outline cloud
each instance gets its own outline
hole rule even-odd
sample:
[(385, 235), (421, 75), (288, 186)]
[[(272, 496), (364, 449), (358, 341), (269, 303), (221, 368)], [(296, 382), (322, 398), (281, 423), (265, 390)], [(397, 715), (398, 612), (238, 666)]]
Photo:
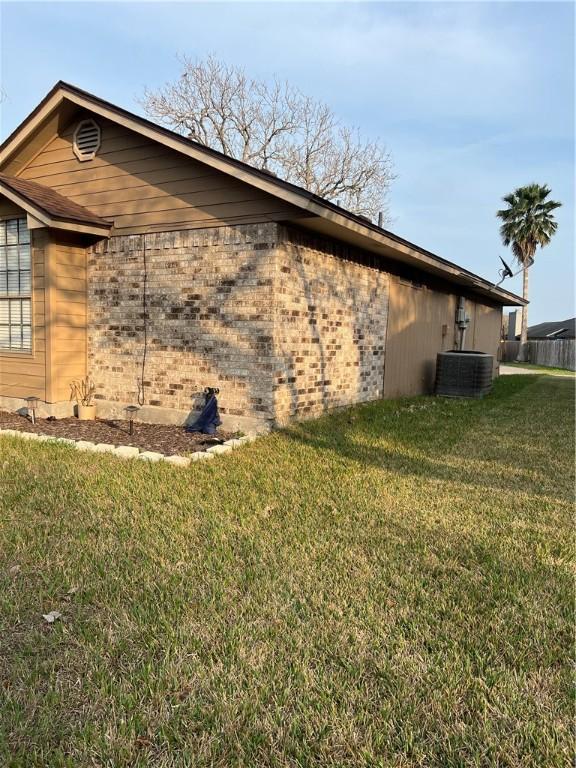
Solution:
[[(342, 119), (383, 140), (391, 150), (399, 176), (391, 195), (394, 230), (487, 277), (493, 275), (500, 246), (494, 212), (503, 193), (530, 180), (551, 183), (554, 195), (564, 201), (558, 234), (534, 272), (533, 315), (571, 314), (573, 301), (572, 282), (557, 277), (570, 271), (573, 258), (574, 6), (568, 3), (470, 2), (392, 3), (115, 3), (113, 26), (110, 22), (110, 3), (56, 3), (31, 5), (25, 3), (6, 3), (1, 40), (3, 79), (11, 100), (3, 105), (3, 133), (7, 134), (58, 78), (68, 79), (132, 110), (145, 84), (153, 88), (178, 75), (177, 52), (201, 57), (211, 53), (260, 77), (276, 74), (329, 103)], [(22, 66), (17, 32), (25, 24), (27, 32), (27, 66)], [(81, 31), (90, 28), (90, 50), (86, 52)]]

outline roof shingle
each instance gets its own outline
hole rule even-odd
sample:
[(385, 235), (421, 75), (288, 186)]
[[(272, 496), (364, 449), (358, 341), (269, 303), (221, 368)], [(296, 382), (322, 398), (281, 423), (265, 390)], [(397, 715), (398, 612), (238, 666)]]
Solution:
[(535, 325), (528, 328), (528, 338), (536, 340), (539, 339), (574, 339), (576, 335), (576, 318), (570, 318), (563, 321), (558, 321), (546, 322)]
[(19, 196), (27, 200), (34, 206), (47, 214), (52, 218), (95, 225), (111, 226), (111, 222), (105, 220), (95, 214), (88, 209), (72, 201), (48, 187), (32, 181), (10, 176), (0, 173), (0, 192), (3, 185)]

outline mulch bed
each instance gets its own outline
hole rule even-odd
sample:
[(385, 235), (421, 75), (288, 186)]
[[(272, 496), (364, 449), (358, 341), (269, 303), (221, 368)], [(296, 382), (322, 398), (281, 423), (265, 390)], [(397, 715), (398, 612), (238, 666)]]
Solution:
[(98, 419), (94, 421), (81, 421), (74, 417), (52, 420), (36, 418), (36, 425), (32, 424), (28, 417), (15, 413), (0, 411), (0, 429), (13, 429), (25, 432), (32, 432), (45, 435), (107, 444), (134, 446), (143, 450), (159, 452), (166, 455), (183, 454), (205, 450), (214, 445), (234, 437), (232, 433), (220, 431), (213, 437), (197, 433), (187, 433), (183, 426), (149, 424), (134, 422), (133, 435), (129, 435), (129, 421)]

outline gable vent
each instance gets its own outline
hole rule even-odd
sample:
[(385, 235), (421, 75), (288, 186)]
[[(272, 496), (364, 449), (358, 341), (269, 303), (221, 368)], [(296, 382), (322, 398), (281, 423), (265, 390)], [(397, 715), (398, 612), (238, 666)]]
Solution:
[(81, 161), (93, 160), (101, 144), (101, 133), (100, 128), (95, 121), (88, 119), (80, 122), (75, 129), (73, 137), (73, 150), (76, 157)]

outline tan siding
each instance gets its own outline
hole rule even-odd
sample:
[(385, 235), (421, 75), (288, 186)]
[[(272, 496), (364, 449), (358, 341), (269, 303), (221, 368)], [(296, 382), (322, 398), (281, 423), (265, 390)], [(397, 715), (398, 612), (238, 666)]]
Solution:
[(234, 223), (279, 220), (298, 215), (297, 209), (275, 198), (193, 160), (124, 128), (102, 119), (102, 145), (95, 159), (84, 163), (77, 161), (72, 150), (72, 128), (52, 140), (29, 164), (20, 174), (24, 178), (33, 180), (51, 187), (72, 200), (88, 207), (100, 216), (115, 221), (114, 233), (123, 234), (149, 229), (153, 230), (194, 228)]
[[(130, 189), (134, 187), (151, 187), (154, 194), (162, 192), (165, 183), (171, 183), (167, 190), (173, 195), (181, 192), (202, 190), (205, 184), (207, 188), (226, 186), (226, 180), (220, 175), (215, 178), (212, 170), (204, 167), (198, 168), (182, 164), (182, 158), (175, 158), (175, 165), (168, 165), (161, 159), (139, 163), (139, 171), (146, 174), (146, 179), (132, 174), (126, 163), (121, 169), (115, 165), (93, 170), (89, 191), (80, 190), (85, 183), (83, 176), (77, 177), (66, 174), (61, 174), (51, 180), (51, 186), (65, 196), (78, 196), (79, 201), (89, 199), (85, 196), (97, 193), (109, 193), (112, 188), (112, 200), (121, 199), (122, 190), (126, 190), (127, 199), (132, 199)], [(231, 184), (241, 184), (229, 177)], [(185, 187), (177, 186), (178, 182)]]
[[(70, 161), (70, 149), (71, 137), (67, 136), (57, 143), (58, 140), (51, 142), (45, 150), (38, 155), (28, 164), (27, 168), (36, 168)], [(119, 152), (122, 153), (126, 147), (126, 140), (125, 135), (121, 135), (115, 138), (108, 137), (106, 145), (99, 150), (98, 157), (112, 160), (114, 155)], [(134, 142), (131, 146), (131, 150), (147, 150), (147, 152), (139, 152), (139, 154), (149, 155), (153, 154), (152, 149), (155, 145), (147, 139), (143, 138)]]
[[(44, 365), (42, 360), (37, 360), (28, 356), (19, 358), (15, 357), (2, 359), (2, 381), (7, 376), (11, 375), (16, 376), (20, 375), (25, 376), (44, 376)], [(41, 382), (37, 382), (38, 387), (42, 386)], [(25, 397), (25, 394), (20, 395)]]
[[(206, 200), (211, 193), (222, 191), (228, 189), (230, 194), (240, 190), (245, 197), (246, 187), (242, 183), (231, 179), (228, 185), (220, 178), (208, 178), (204, 176), (192, 176), (183, 169), (168, 169), (162, 173), (158, 172), (154, 175), (155, 183), (143, 183), (141, 179), (128, 175), (124, 177), (122, 182), (123, 188), (110, 191), (109, 179), (96, 180), (92, 186), (93, 191), (85, 194), (76, 194), (75, 184), (59, 187), (58, 191), (65, 195), (75, 195), (75, 201), (93, 210), (103, 204), (170, 197), (170, 194), (181, 194), (183, 199), (192, 204), (199, 195), (206, 195)], [(170, 181), (169, 175), (175, 177), (170, 184), (170, 190), (155, 186), (160, 181)]]
[[(390, 285), (389, 317), (387, 333), (384, 390), (385, 397), (419, 394), (431, 391), (434, 382), (435, 358), (438, 351), (452, 348), (454, 343), (454, 321), (456, 306), (456, 297), (424, 288), (418, 288), (397, 278), (392, 278)], [(445, 335), (443, 337), (443, 326), (447, 326)]]
[(86, 318), (87, 314), (86, 309), (79, 304), (73, 305), (65, 305), (53, 313), (53, 318), (56, 325), (65, 325), (69, 330), (71, 329), (84, 330), (86, 323)]
[[(126, 201), (82, 201), (82, 205), (89, 206), (91, 211), (102, 217), (119, 215), (125, 211), (125, 202), (131, 203), (131, 213), (137, 214), (144, 213), (153, 213), (200, 206), (202, 210), (207, 210), (214, 206), (223, 205), (222, 198), (226, 195), (226, 204), (246, 203), (252, 201), (266, 204), (269, 211), (269, 203), (265, 196), (254, 192), (244, 185), (231, 186), (227, 188), (208, 189), (189, 193), (184, 193), (176, 198), (165, 192), (159, 192), (153, 187), (141, 187), (129, 190)], [(251, 213), (250, 208), (246, 213)]]
[(468, 332), (470, 335), (470, 344), (467, 346), (478, 351), (486, 352), (494, 356), (495, 366), (499, 349), (502, 318), (502, 309), (499, 307), (492, 307), (475, 303), (473, 313), (471, 313), (471, 326)]
[(50, 252), (50, 315), (51, 319), (50, 336), (50, 361), (49, 374), (52, 401), (67, 400), (70, 394), (70, 384), (72, 380), (84, 377), (86, 373), (86, 326), (87, 304), (86, 265), (86, 253), (84, 248), (60, 238), (52, 244)]
[[(16, 373), (2, 372), (2, 387), (0, 393), (3, 396), (12, 398), (23, 399), (29, 396), (35, 396), (43, 400), (45, 395), (44, 378), (41, 374), (28, 375), (19, 371)], [(26, 404), (22, 402), (22, 408)]]
[(54, 288), (54, 294), (56, 301), (56, 312), (76, 314), (77, 308), (79, 312), (83, 310), (79, 307), (72, 307), (73, 304), (79, 304), (85, 310), (85, 290), (61, 290), (58, 288)]
[(103, 148), (99, 150), (96, 157), (88, 162), (80, 162), (73, 154), (71, 141), (67, 159), (46, 162), (44, 151), (20, 175), (25, 178), (38, 179), (42, 177), (49, 178), (53, 175), (64, 173), (84, 173), (84, 166), (88, 166), (93, 169), (102, 168), (112, 165), (122, 167), (122, 163), (161, 158), (166, 150), (160, 145), (150, 142), (144, 146), (139, 143), (130, 146), (127, 139), (126, 147), (112, 152), (106, 152)]
[[(88, 185), (84, 171), (81, 167), (74, 173), (58, 173), (42, 175), (42, 183), (46, 183), (67, 197), (85, 192), (114, 189), (123, 189), (131, 184), (136, 187), (145, 184), (161, 184), (165, 181), (206, 178), (210, 176), (213, 180), (213, 171), (203, 166), (196, 167), (193, 161), (189, 161), (178, 155), (168, 165), (163, 157), (129, 163), (123, 163), (121, 167), (116, 165), (110, 165), (92, 169), (91, 177), (92, 183)], [(191, 162), (191, 167), (187, 166), (187, 162)], [(137, 171), (140, 175), (135, 175)]]
[(488, 306), (478, 303), (474, 303), (474, 312), (470, 314), (472, 318), (470, 330), (469, 342), (466, 346), (473, 349), (491, 354), (494, 360), (494, 374), (498, 374), (500, 344), (502, 320), (502, 308)]
[[(433, 390), (436, 366), (436, 356), (438, 352), (455, 348), (458, 338), (455, 320), (458, 296), (424, 287), (416, 287), (395, 277), (391, 282), (389, 319), (387, 336), (384, 387), (385, 398), (428, 393)], [(500, 331), (500, 310), (467, 299), (466, 311), (471, 321), (466, 333), (464, 348), (491, 353), (495, 358), (495, 368)]]
[[(53, 354), (53, 361), (58, 358), (60, 363), (62, 363), (61, 356), (70, 352), (79, 353), (84, 352), (86, 347), (85, 336), (83, 333), (76, 338), (70, 338), (70, 331), (66, 334), (66, 338), (58, 338), (54, 341), (52, 356)], [(73, 333), (77, 331), (72, 331)]]
[[(48, 238), (44, 231), (32, 231), (32, 332), (33, 344), (32, 353), (0, 352), (0, 396), (20, 398), (36, 395), (45, 400), (46, 388), (45, 295), (45, 261), (48, 251)], [(10, 211), (19, 216), (25, 215), (22, 210)]]

